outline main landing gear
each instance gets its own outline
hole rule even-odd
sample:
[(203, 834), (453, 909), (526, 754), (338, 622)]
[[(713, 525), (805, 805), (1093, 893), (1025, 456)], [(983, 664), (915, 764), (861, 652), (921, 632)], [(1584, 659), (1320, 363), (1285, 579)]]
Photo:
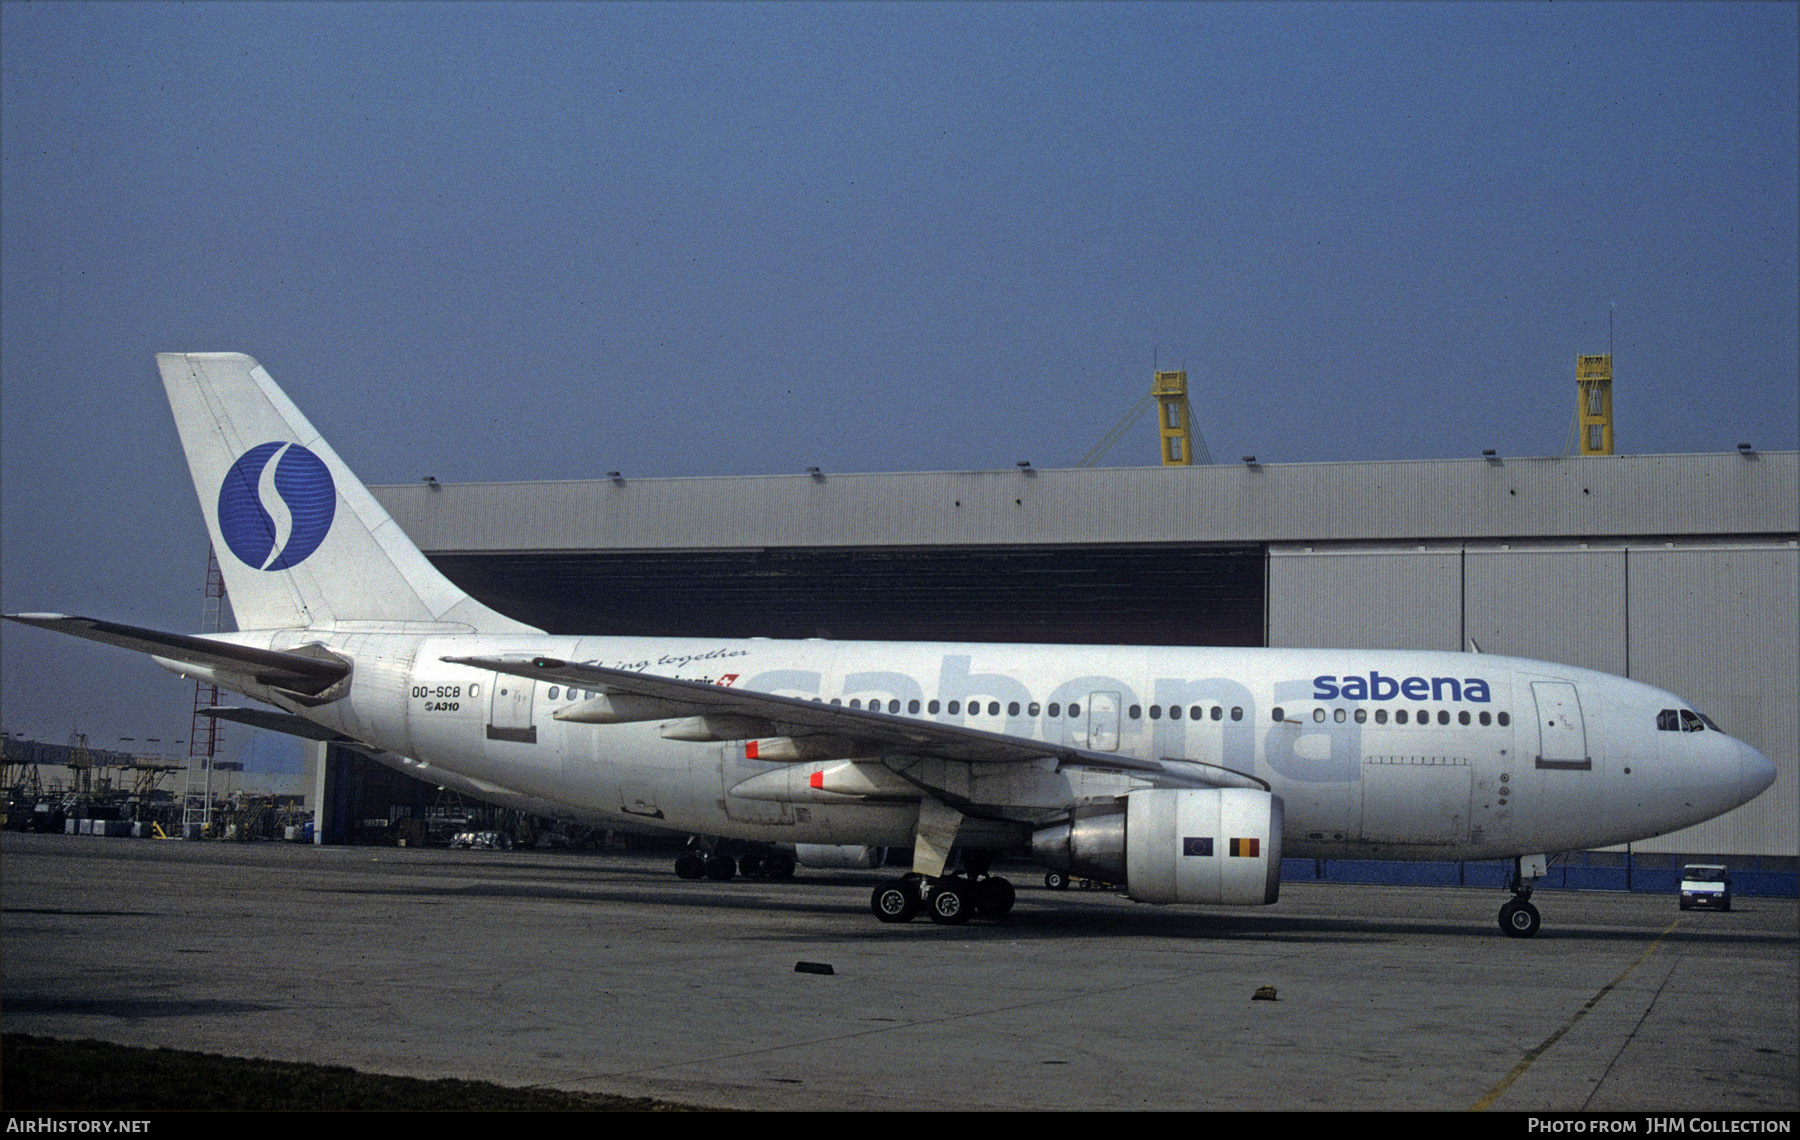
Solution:
[(871, 894), (871, 909), (879, 920), (889, 923), (906, 923), (922, 911), (935, 923), (942, 925), (962, 925), (975, 915), (994, 918), (1008, 913), (1014, 905), (1016, 892), (1009, 880), (990, 874), (993, 853), (984, 849), (961, 852), (961, 868), (957, 873), (932, 876), (916, 872), (880, 883)]
[(695, 845), (675, 860), (674, 869), (680, 878), (694, 880), (705, 878), (722, 882), (737, 876), (778, 880), (792, 879), (797, 863), (792, 855), (780, 849), (763, 845), (749, 846), (735, 857), (720, 845)]
[(935, 923), (942, 925), (963, 925), (976, 913), (986, 917), (997, 917), (1011, 911), (1017, 893), (1008, 879), (989, 875), (978, 878), (957, 874), (935, 878), (912, 875), (880, 883), (871, 894), (871, 908), (878, 919), (890, 923), (909, 922), (922, 911)]
[(1544, 855), (1514, 858), (1515, 866), (1509, 887), (1514, 896), (1499, 909), (1498, 922), (1501, 929), (1508, 937), (1525, 938), (1534, 936), (1539, 930), (1541, 922), (1538, 910), (1529, 900), (1532, 892), (1532, 884), (1547, 872), (1547, 861)]

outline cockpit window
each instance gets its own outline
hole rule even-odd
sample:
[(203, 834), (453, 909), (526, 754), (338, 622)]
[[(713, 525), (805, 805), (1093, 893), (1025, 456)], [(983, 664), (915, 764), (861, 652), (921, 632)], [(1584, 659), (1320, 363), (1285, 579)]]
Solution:
[(1657, 715), (1657, 729), (1663, 731), (1699, 732), (1709, 728), (1714, 731), (1720, 731), (1716, 725), (1703, 715), (1689, 709), (1663, 709)]

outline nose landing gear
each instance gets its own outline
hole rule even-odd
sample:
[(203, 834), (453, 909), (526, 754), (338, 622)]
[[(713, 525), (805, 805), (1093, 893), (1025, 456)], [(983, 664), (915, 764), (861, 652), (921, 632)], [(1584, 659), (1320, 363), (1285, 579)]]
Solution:
[(1499, 909), (1498, 920), (1500, 928), (1508, 937), (1529, 938), (1538, 932), (1541, 922), (1538, 910), (1529, 900), (1532, 892), (1532, 884), (1547, 872), (1547, 857), (1543, 855), (1515, 857), (1513, 874), (1509, 885), (1514, 896)]
[(1520, 938), (1531, 937), (1537, 932), (1540, 926), (1539, 912), (1525, 897), (1521, 896), (1507, 902), (1499, 910), (1498, 919), (1500, 927), (1508, 936)]

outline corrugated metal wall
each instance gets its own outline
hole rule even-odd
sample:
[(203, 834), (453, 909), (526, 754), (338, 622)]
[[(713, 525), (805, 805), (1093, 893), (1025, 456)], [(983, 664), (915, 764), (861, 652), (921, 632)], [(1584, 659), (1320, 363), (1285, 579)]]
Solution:
[(1365, 648), (1423, 648), (1453, 650), (1460, 648), (1462, 625), (1461, 551), (1457, 549), (1431, 548), (1372, 549), (1360, 548), (1277, 548), (1271, 548), (1269, 570), (1269, 642), (1270, 646)]
[(1563, 547), (1470, 547), (1465, 558), (1466, 621), (1468, 633), (1485, 651), (1562, 662), (1621, 675), (1627, 673), (1626, 552), (1621, 548), (1601, 548), (1580, 544)]
[(1795, 492), (1800, 470), (1795, 452), (1743, 457), (1737, 454), (1209, 466), (1199, 467), (956, 472), (600, 480), (372, 488), (377, 499), (427, 553), (900, 546), (904, 547), (1148, 543), (1411, 540), (1448, 542), (1681, 535), (1787, 535), (1800, 528)]
[(1800, 850), (1797, 817), (1796, 755), (1799, 750), (1800, 660), (1796, 613), (1800, 605), (1800, 554), (1793, 545), (1706, 547), (1671, 545), (1630, 550), (1630, 676), (1685, 695), (1723, 728), (1761, 749), (1780, 770), (1776, 785), (1753, 803), (1709, 824), (1644, 845), (1641, 849), (1796, 855)]
[(1707, 712), (1723, 728), (1760, 749), (1778, 765), (1777, 785), (1753, 803), (1710, 823), (1634, 846), (1635, 851), (1793, 856), (1800, 847), (1800, 722), (1800, 629), (1800, 553), (1792, 541), (1766, 543), (1525, 546), (1472, 545), (1461, 548), (1278, 545), (1270, 547), (1269, 644), (1276, 646), (1342, 645), (1347, 647), (1457, 649), (1471, 636), (1487, 652), (1558, 661), (1628, 676), (1679, 693)]

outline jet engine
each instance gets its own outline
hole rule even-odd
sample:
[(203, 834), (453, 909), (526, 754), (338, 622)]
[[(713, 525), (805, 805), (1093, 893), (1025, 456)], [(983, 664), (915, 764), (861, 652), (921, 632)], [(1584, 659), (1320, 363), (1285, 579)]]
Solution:
[(1142, 789), (1105, 805), (1078, 809), (1069, 821), (1038, 829), (1032, 838), (1033, 859), (1051, 869), (1125, 885), (1131, 898), (1142, 902), (1253, 905), (1271, 904), (1278, 898), (1283, 806), (1280, 798), (1260, 789)]

